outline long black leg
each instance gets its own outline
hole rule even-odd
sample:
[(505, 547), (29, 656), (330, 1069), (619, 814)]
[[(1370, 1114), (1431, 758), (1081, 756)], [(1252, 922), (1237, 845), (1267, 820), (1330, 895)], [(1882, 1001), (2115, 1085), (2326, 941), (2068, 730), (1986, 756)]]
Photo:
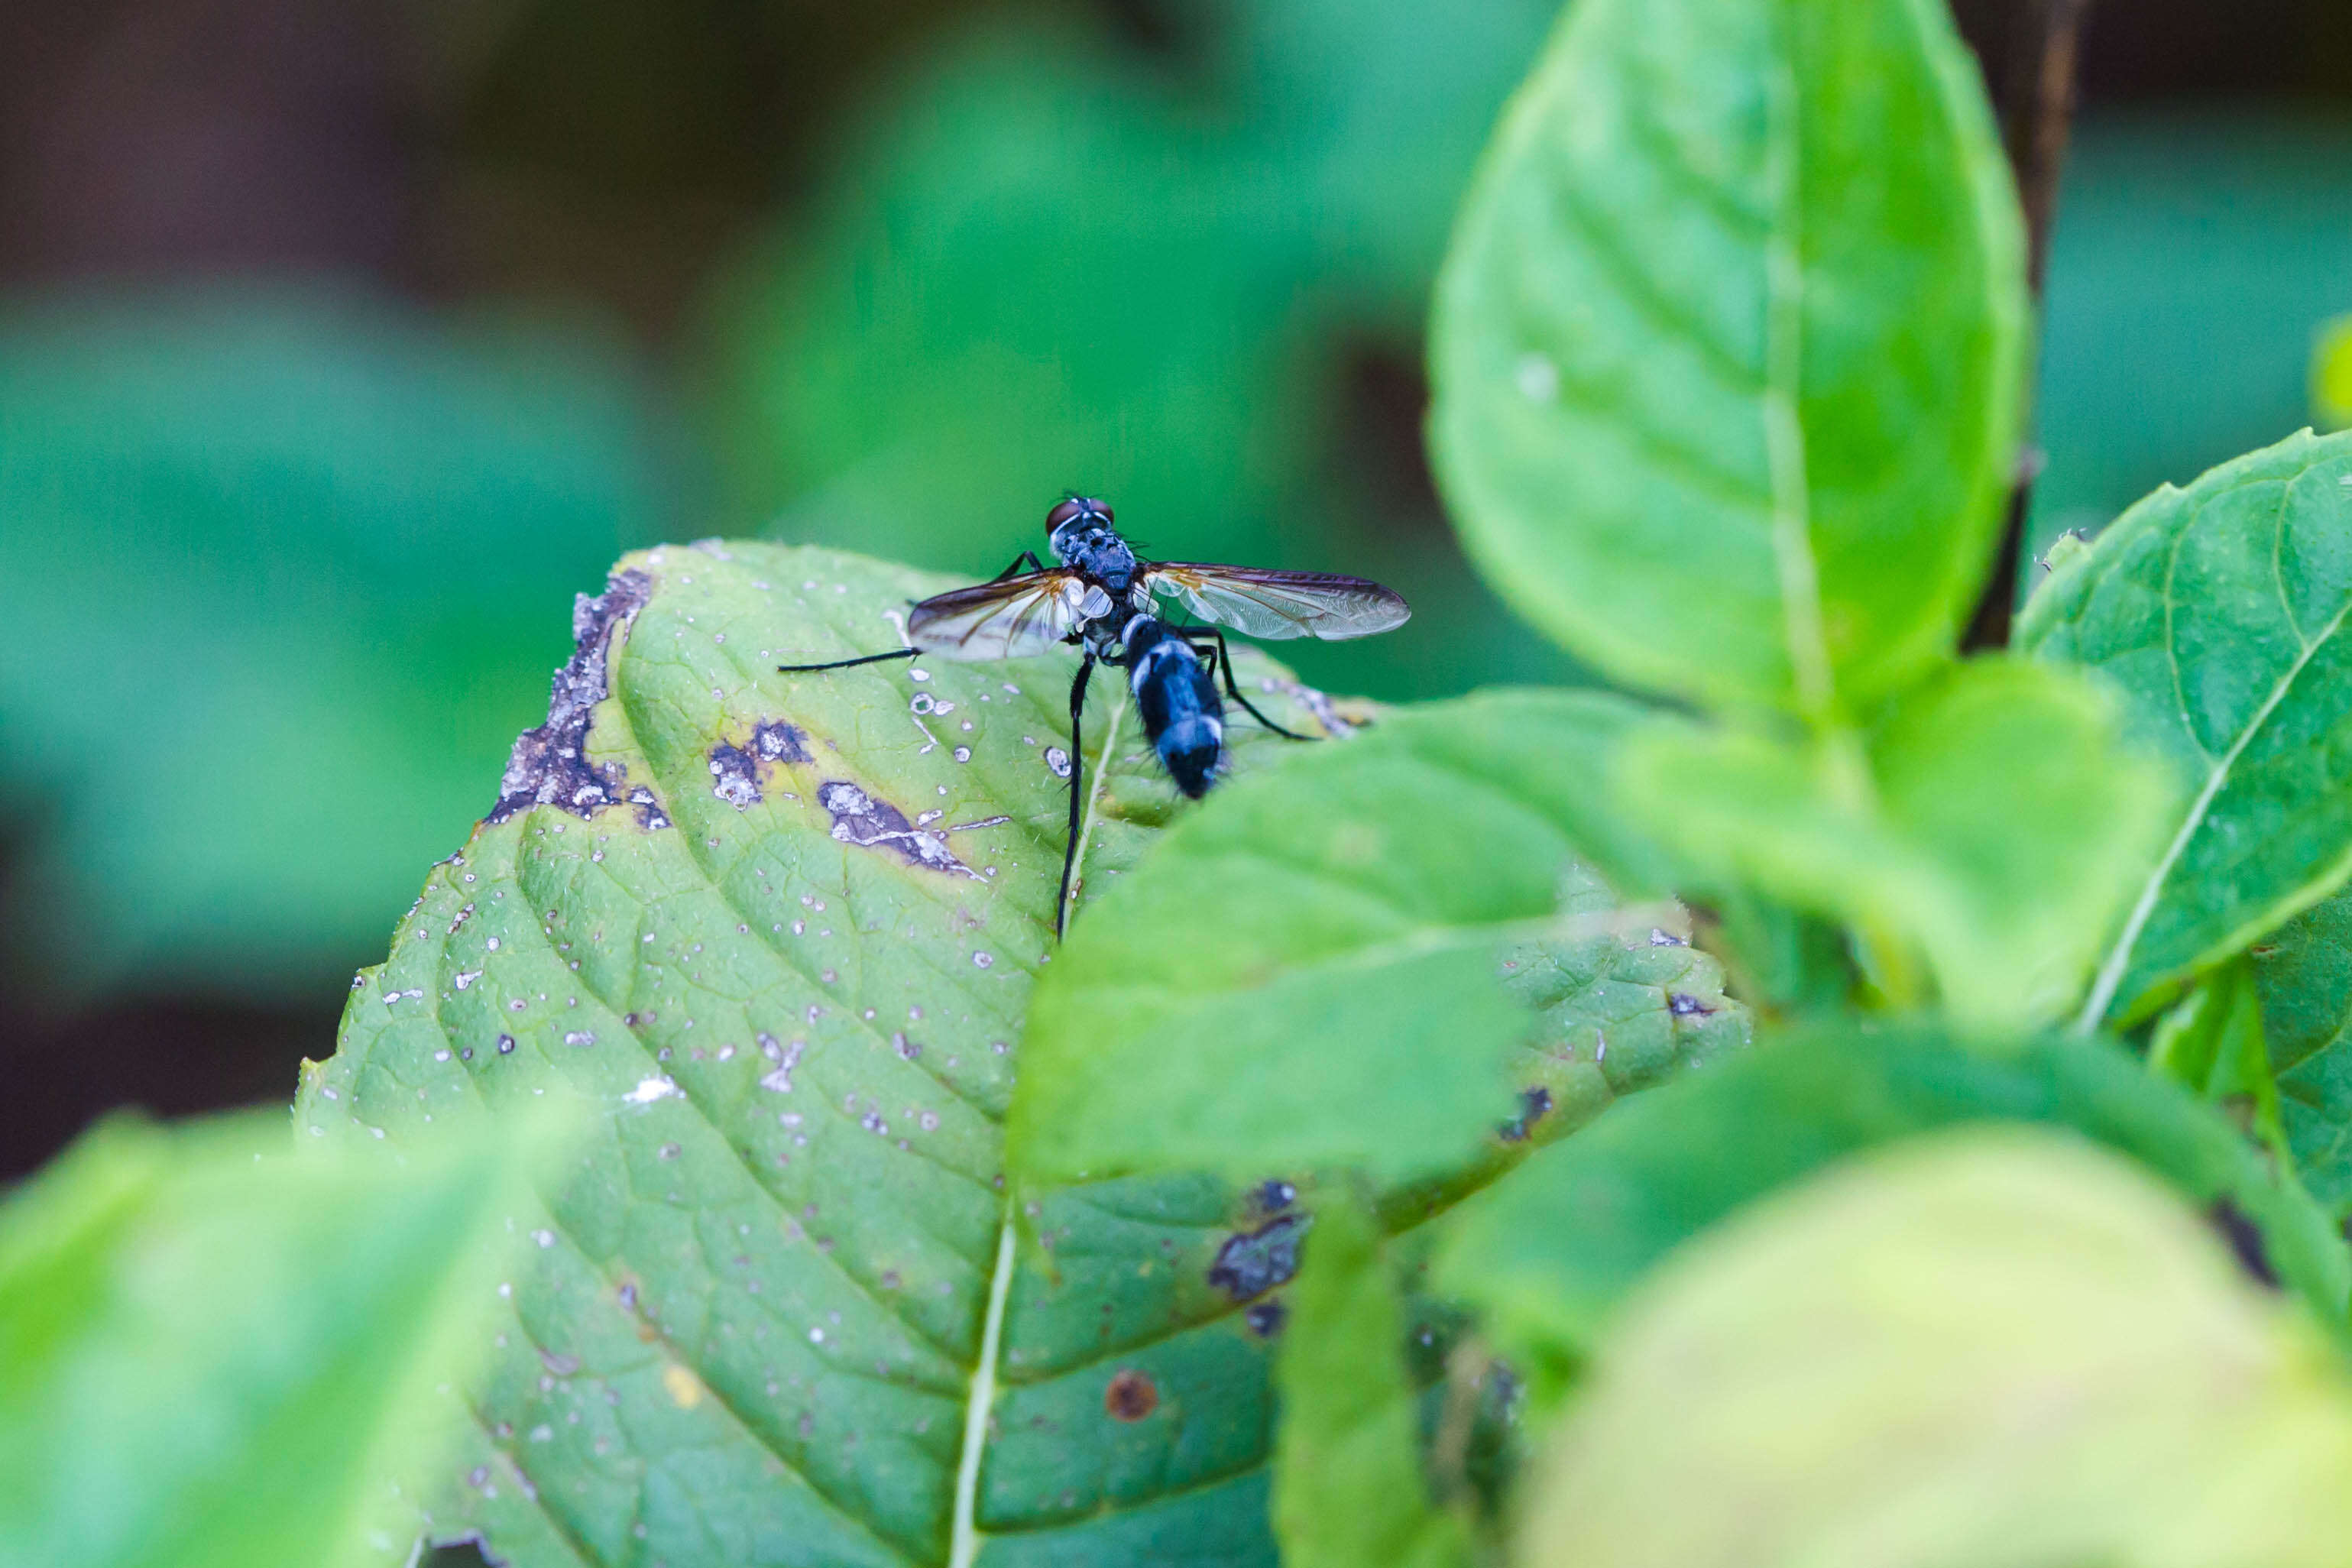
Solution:
[(1033, 551), (1024, 549), (1010, 565), (990, 581), (1001, 582), (1018, 574), (1025, 567), (1027, 571), (1037, 572), (1045, 569)]
[(910, 647), (872, 655), (823, 663), (802, 665), (781, 665), (777, 667), (779, 672), (804, 672), (832, 670), (898, 658), (916, 657), (920, 650)]
[(1187, 627), (1181, 634), (1190, 640), (1204, 636), (1213, 638), (1217, 656), (1212, 660), (1221, 675), (1225, 694), (1248, 712), (1264, 727), (1286, 738), (1301, 741), (1315, 739), (1293, 731), (1275, 722), (1260, 711), (1239, 689), (1233, 674), (1230, 652), (1222, 631), (1214, 627)]
[(1090, 652), (1083, 657), (1072, 687), (1070, 700), (1071, 741), (1068, 819), (1065, 858), (1056, 902), (1056, 937), (1059, 942), (1064, 933), (1079, 833), (1083, 769), (1081, 719), (1084, 700), (1095, 659)]

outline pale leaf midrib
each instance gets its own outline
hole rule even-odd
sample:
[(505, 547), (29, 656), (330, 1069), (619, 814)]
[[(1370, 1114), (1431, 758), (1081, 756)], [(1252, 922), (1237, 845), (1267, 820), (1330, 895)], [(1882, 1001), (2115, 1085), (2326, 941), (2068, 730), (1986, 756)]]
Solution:
[[(2175, 866), (2204, 823), (2215, 799), (2225, 786), (2237, 761), (2284, 700), (2296, 679), (2317, 654), (2340, 631), (2352, 609), (2352, 598), (2347, 600), (2317, 636), (2300, 646), (2296, 657), (2221, 757), (2214, 762), (2176, 834), (2148, 876), (2126, 921), (2104, 963), (2074, 1027), (2075, 1034), (2094, 1032), (2103, 1020), (2128, 969), (2132, 956)], [(2178, 648), (2168, 635), (2168, 651), (2178, 664)]]

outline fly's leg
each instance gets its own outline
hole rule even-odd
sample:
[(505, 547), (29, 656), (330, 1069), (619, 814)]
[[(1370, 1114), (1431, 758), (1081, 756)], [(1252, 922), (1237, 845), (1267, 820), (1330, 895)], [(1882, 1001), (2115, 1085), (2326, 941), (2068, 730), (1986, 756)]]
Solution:
[[(1222, 630), (1210, 626), (1184, 628), (1180, 634), (1195, 646), (1195, 650), (1215, 667), (1215, 672), (1221, 675), (1225, 694), (1267, 730), (1292, 740), (1306, 741), (1316, 738), (1300, 734), (1277, 724), (1264, 714), (1240, 691), (1233, 675), (1230, 652)], [(1214, 643), (1213, 657), (1200, 647), (1195, 640), (1203, 637), (1213, 638)]]
[(1071, 748), (1067, 830), (1065, 857), (1056, 901), (1055, 922), (1057, 942), (1064, 935), (1080, 827), (1083, 763), (1081, 719), (1085, 695), (1095, 661), (1092, 653), (1084, 656), (1074, 680), (1070, 697)]
[(1032, 550), (1024, 549), (1007, 567), (990, 581), (994, 582), (1003, 582), (1021, 573), (1024, 568), (1031, 572), (1039, 572), (1045, 569)]
[(811, 672), (838, 669), (893, 659), (917, 657), (919, 650), (911, 647), (877, 654), (823, 663), (802, 665), (781, 665), (777, 667), (779, 672)]

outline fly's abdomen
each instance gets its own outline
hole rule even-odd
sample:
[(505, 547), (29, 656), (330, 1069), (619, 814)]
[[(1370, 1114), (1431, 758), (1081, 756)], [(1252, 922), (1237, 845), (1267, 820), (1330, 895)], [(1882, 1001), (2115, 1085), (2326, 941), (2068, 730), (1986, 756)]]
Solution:
[(1223, 712), (1214, 684), (1189, 646), (1148, 621), (1129, 632), (1130, 682), (1145, 732), (1172, 779), (1188, 797), (1202, 797), (1213, 783), (1223, 753)]

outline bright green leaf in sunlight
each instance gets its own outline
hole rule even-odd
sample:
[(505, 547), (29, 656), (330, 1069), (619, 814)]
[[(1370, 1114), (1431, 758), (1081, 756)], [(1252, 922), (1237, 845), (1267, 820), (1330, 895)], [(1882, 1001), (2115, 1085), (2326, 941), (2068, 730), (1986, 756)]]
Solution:
[(2352, 894), (2339, 893), (2294, 918), (2249, 951), (2284, 1130), (2300, 1176), (2314, 1195), (2339, 1218), (2352, 1210)]
[(1624, 681), (1723, 702), (1767, 703), (1830, 717), (1898, 689), (1945, 653), (1980, 583), (2010, 481), (2023, 381), (2024, 292), (2017, 210), (1975, 70), (1939, 0), (1580, 0), (1504, 121), (1467, 202), (1440, 286), (1433, 333), (1433, 449), (1459, 528), (1491, 582), (1551, 637)]
[(1588, 1346), (1644, 1272), (1673, 1249), (1755, 1198), (1860, 1151), (1958, 1122), (2038, 1122), (2068, 1129), (2137, 1160), (2191, 1201), (2239, 1224), (2268, 1268), (2340, 1331), (2352, 1293), (2352, 1259), (2326, 1216), (2296, 1189), (2282, 1186), (2234, 1126), (2104, 1039), (2052, 1037), (2002, 1047), (1960, 1045), (1925, 1026), (1846, 1025), (1770, 1037), (1753, 1049), (1621, 1105), (1582, 1132), (1538, 1154), (1462, 1211), (1440, 1261), (1439, 1284), (1496, 1313), (1499, 1331), (1538, 1367)]
[(829, 151), (811, 197), (713, 290), (703, 327), (733, 525), (970, 573), (994, 573), (1034, 534), (1045, 505), (1066, 487), (1105, 496), (1157, 555), (1357, 572), (1407, 586), (1417, 614), (1405, 634), (1343, 651), (1302, 645), (1295, 656), (1309, 672), (1346, 670), (1350, 689), (1438, 696), (1482, 680), (1557, 679), (1563, 663), (1504, 616), (1454, 552), (1425, 502), (1413, 445), (1414, 363), (1430, 279), (1487, 125), (1540, 41), (1558, 0), (1487, 0), (1459, 7), (1398, 0), (1234, 0), (1170, 11), (1181, 47), (1140, 50), (1084, 6), (956, 31), (887, 80)]
[(2163, 853), (2136, 889), (2126, 921), (2106, 940), (2082, 1024), (2143, 1016), (2168, 986), (2241, 951), (2338, 886), (2352, 870), (2352, 434), (2315, 438), (2306, 432), (2210, 470), (2184, 489), (2165, 487), (2133, 508), (2042, 586), (2020, 617), (2018, 646), (2046, 660), (2095, 669), (2123, 692), (2132, 737), (2174, 764), (2182, 784)]
[(448, 1436), (429, 1391), (486, 1349), (493, 1281), (482, 1267), (509, 1212), (508, 1152), (534, 1140), (492, 1147), (421, 1144), (398, 1163), (372, 1149), (294, 1149), (284, 1118), (273, 1114), (166, 1131), (131, 1119), (104, 1122), (0, 1207), (0, 1562), (51, 1568), (300, 1568), (383, 1559), (388, 1541), (378, 1527), (395, 1507), (383, 1478), (437, 1451)]
[[(1231, 785), (1171, 834), (1146, 867), (1077, 927), (1040, 984), (1030, 1016), (1011, 1129), (1014, 1163), (1036, 1174), (1207, 1167), (1234, 1173), (1357, 1165), (1393, 1179), (1459, 1163), (1512, 1114), (1511, 1089), (1540, 1093), (1539, 1112), (1569, 1105), (1581, 1121), (1628, 1079), (1608, 1078), (1612, 1038), (1621, 1047), (1617, 1072), (1661, 1074), (1678, 1060), (1744, 1037), (1744, 1018), (1720, 996), (1720, 974), (1687, 947), (1654, 848), (1613, 820), (1603, 783), (1607, 755), (1644, 710), (1609, 694), (1500, 692), (1394, 715), (1356, 738), (1300, 754), (1277, 772)], [(1612, 868), (1615, 884), (1652, 901), (1620, 906), (1579, 856)]]
[[(304, 1084), (299, 1123), (403, 1148), (443, 1120), (488, 1116), (503, 1125), (547, 1094), (579, 1093), (608, 1108), (599, 1142), (519, 1220), (491, 1364), (466, 1391), (479, 1417), (463, 1454), (406, 1480), (414, 1529), (440, 1541), (475, 1533), (514, 1568), (635, 1563), (1021, 1564), (1139, 1562), (1269, 1568), (1270, 1359), (1302, 1222), (1284, 1203), (1193, 1176), (1013, 1191), (1000, 1134), (1032, 984), (1050, 953), (1064, 837), (1072, 654), (997, 664), (921, 661), (789, 676), (775, 666), (898, 647), (907, 603), (950, 581), (832, 552), (717, 542), (627, 556), (583, 613), (548, 724), (519, 743), (497, 815), (433, 874), (383, 965), (361, 976), (334, 1058)], [(1181, 802), (1140, 738), (1119, 682), (1097, 680), (1088, 736), (1081, 931)], [(1352, 713), (1238, 648), (1239, 675), (1276, 721), (1314, 735)], [(1242, 722), (1231, 730), (1236, 790), (1270, 758), (1319, 753)]]
[(1417, 1403), (1402, 1357), (1405, 1315), (1372, 1213), (1343, 1183), (1319, 1192), (1303, 1267), (1290, 1296), (1291, 1313), (1276, 1375), (1283, 1406), (1272, 1507), (1287, 1568), (1466, 1568), (1472, 1556), (1461, 1520), (1433, 1506), (1420, 1456)]
[(26, 970), (68, 988), (144, 981), (238, 991), (328, 983), (374, 946), (413, 896), (415, 873), (491, 804), (486, 786), (562, 656), (562, 607), (623, 548), (658, 529), (662, 482), (628, 368), (602, 339), (545, 326), (445, 328), (369, 300), (321, 290), (222, 289), (17, 305), (0, 317), (0, 794), (30, 829), (10, 879), (11, 928), (37, 944)]
[[(1703, 866), (1741, 876), (1794, 904), (1844, 919), (1875, 941), (1882, 963), (1902, 963), (1913, 944), (1925, 954), (1949, 1012), (1974, 1026), (2045, 1021), (2070, 1005), (2158, 848), (2168, 793), (2163, 770), (2119, 750), (2112, 702), (2086, 683), (2024, 661), (1994, 658), (1966, 661), (1895, 703), (1863, 740), (1863, 756), (1809, 751), (1758, 734), (1664, 720), (1628, 745), (1617, 775), (1620, 801)], [(1898, 976), (1874, 976), (1899, 996)]]
[(2110, 1155), (2040, 1132), (2009, 1130), (1950, 1134), (1846, 1164), (1731, 1222), (1670, 1263), (1632, 1300), (1549, 1457), (1533, 1475), (1516, 1562), (1527, 1568), (1746, 1568), (1758, 1563), (1867, 1563), (1878, 1568), (2104, 1563), (2146, 1568), (2320, 1568), (2352, 1562), (2352, 1382), (2318, 1334), (2237, 1270), (2226, 1248), (2176, 1197)]

